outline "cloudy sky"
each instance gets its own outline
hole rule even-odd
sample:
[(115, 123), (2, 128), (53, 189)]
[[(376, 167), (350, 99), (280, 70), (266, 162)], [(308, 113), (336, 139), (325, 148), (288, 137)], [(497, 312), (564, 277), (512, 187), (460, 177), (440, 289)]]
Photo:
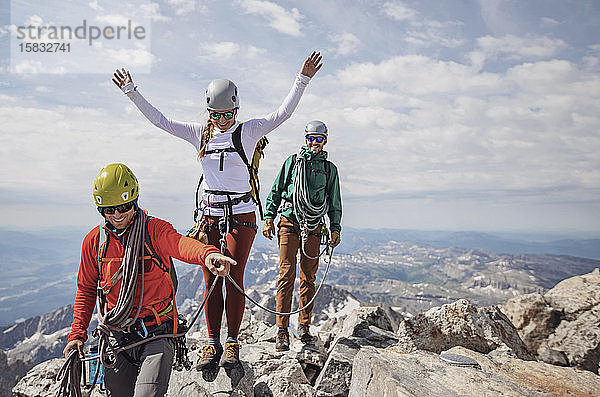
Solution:
[[(141, 183), (141, 205), (181, 229), (191, 225), (195, 187), (200, 171), (193, 146), (153, 127), (109, 80), (115, 67), (129, 68), (139, 89), (152, 104), (174, 119), (204, 121), (204, 89), (212, 78), (229, 78), (239, 86), (241, 99), (240, 119), (261, 116), (275, 109), (284, 97), (304, 59), (314, 49), (322, 51), (325, 65), (311, 82), (293, 117), (272, 133), (261, 171), (264, 196), (285, 157), (300, 148), (304, 124), (311, 119), (322, 119), (330, 129), (329, 155), (341, 172), (345, 227), (385, 227), (436, 230), (525, 231), (600, 235), (600, 1), (498, 1), (308, 0), (304, 1), (218, 0), (104, 1), (16, 1), (0, 0), (0, 227), (37, 228), (71, 227), (88, 228), (100, 221), (91, 199), (91, 184), (100, 167), (112, 162), (124, 162), (133, 169)], [(87, 30), (87, 39), (49, 40), (51, 26), (80, 26), (85, 19), (86, 25), (114, 32), (118, 26), (142, 26), (144, 38), (99, 38), (89, 45), (92, 30)], [(70, 52), (26, 53), (21, 44), (48, 42), (71, 43)], [(46, 27), (39, 40), (18, 27)]]

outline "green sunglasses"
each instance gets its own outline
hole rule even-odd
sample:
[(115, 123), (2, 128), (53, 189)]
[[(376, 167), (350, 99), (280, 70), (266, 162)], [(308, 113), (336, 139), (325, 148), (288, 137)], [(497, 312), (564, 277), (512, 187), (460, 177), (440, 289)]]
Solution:
[(220, 112), (211, 112), (210, 115), (211, 119), (216, 121), (217, 120), (218, 120), (223, 116), (225, 120), (229, 120), (233, 118), (235, 114), (235, 112), (231, 111), (227, 111), (229, 112), (218, 113)]

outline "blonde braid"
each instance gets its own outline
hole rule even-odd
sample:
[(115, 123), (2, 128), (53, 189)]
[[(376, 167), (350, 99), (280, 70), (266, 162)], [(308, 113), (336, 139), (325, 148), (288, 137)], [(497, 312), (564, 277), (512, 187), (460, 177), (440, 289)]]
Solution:
[(204, 143), (201, 149), (198, 154), (198, 158), (201, 159), (204, 157), (206, 149), (208, 143), (212, 138), (214, 127), (211, 118), (207, 119), (205, 127), (202, 134), (202, 140)]

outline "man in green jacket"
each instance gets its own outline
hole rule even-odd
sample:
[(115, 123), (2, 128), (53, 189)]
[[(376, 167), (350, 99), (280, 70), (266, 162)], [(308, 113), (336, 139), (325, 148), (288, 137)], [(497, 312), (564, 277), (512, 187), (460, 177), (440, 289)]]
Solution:
[[(287, 158), (274, 182), (266, 202), (265, 221), (263, 228), (263, 235), (271, 240), (275, 233), (274, 220), (278, 212), (282, 215), (278, 224), (278, 235), (280, 266), (280, 272), (276, 297), (276, 311), (281, 312), (290, 312), (296, 272), (297, 254), (300, 249), (300, 306), (304, 307), (315, 295), (315, 282), (324, 216), (328, 215), (331, 232), (330, 246), (336, 247), (340, 241), (342, 210), (338, 171), (336, 166), (327, 159), (327, 152), (322, 149), (327, 142), (328, 130), (323, 122), (314, 120), (308, 123), (305, 129), (305, 144), (298, 153)], [(289, 316), (276, 315), (276, 323), (279, 328), (276, 340), (276, 351), (289, 351)], [(299, 313), (298, 335), (304, 344), (313, 341), (309, 329), (313, 305), (312, 303)]]

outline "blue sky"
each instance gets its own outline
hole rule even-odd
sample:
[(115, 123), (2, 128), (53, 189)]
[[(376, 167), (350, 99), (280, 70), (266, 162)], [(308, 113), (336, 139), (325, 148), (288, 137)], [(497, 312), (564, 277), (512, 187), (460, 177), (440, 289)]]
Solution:
[[(114, 67), (128, 67), (139, 89), (153, 105), (174, 119), (204, 121), (204, 90), (210, 79), (229, 78), (238, 84), (241, 100), (240, 119), (264, 115), (276, 108), (286, 94), (303, 60), (314, 48), (323, 52), (324, 66), (310, 84), (293, 117), (272, 133), (260, 173), (265, 194), (285, 157), (300, 148), (304, 124), (313, 119), (322, 119), (330, 129), (329, 156), (340, 168), (344, 209), (343, 225), (355, 227), (499, 231), (525, 231), (600, 234), (600, 1), (265, 1), (251, 0), (219, 1), (170, 0), (160, 1), (45, 1), (43, 7), (33, 2), (0, 0), (0, 227), (39, 228), (72, 226), (86, 228), (100, 222), (91, 200), (91, 182), (102, 165), (123, 161), (133, 169), (141, 183), (141, 205), (183, 230), (191, 223), (194, 191), (200, 171), (193, 146), (152, 127), (110, 80)], [(78, 25), (83, 19), (97, 27), (115, 26), (130, 20), (145, 29), (145, 40), (96, 40), (91, 47), (81, 40), (62, 40), (73, 45), (71, 53), (25, 54), (19, 52), (18, 26)]]

